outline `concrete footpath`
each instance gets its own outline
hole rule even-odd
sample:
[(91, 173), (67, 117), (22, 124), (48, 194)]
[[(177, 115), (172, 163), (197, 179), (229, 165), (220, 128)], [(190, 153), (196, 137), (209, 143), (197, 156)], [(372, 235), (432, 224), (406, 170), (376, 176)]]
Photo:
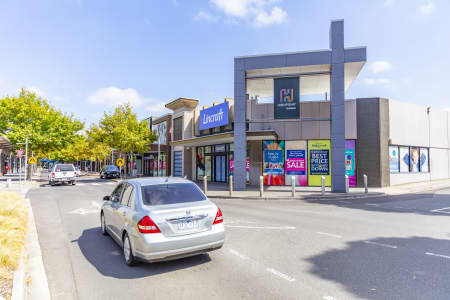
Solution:
[[(228, 184), (224, 184), (208, 183), (207, 190), (207, 196), (210, 198), (233, 199), (276, 200), (299, 200), (328, 199), (332, 200), (337, 199), (367, 198), (372, 197), (380, 197), (390, 195), (409, 194), (437, 190), (446, 188), (450, 188), (450, 179), (440, 180), (425, 182), (406, 184), (383, 188), (369, 188), (366, 194), (364, 188), (350, 188), (349, 193), (332, 193), (331, 188), (327, 187), (324, 194), (322, 196), (321, 187), (295, 187), (295, 197), (292, 196), (292, 186), (265, 186), (262, 198), (258, 186), (248, 186), (246, 191), (235, 191), (230, 195)], [(199, 187), (203, 190), (203, 182), (196, 182)]]

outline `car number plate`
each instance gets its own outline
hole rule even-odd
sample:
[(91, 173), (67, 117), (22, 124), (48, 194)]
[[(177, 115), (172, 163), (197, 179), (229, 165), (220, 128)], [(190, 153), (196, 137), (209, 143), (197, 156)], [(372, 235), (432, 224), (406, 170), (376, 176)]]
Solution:
[(177, 229), (180, 231), (189, 230), (198, 228), (199, 225), (197, 220), (188, 220), (183, 222), (177, 223)]

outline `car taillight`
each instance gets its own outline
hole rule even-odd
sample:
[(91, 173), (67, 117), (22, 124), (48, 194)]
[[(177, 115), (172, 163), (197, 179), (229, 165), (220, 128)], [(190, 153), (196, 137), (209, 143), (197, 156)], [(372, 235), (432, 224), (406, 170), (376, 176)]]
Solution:
[(77, 176), (77, 172), (74, 172), (74, 176)]
[(218, 224), (223, 222), (223, 216), (221, 211), (219, 207), (215, 218), (215, 219), (213, 223), (213, 225)]
[(139, 232), (144, 233), (160, 233), (160, 231), (156, 224), (153, 221), (149, 216), (145, 216), (137, 223)]
[(52, 175), (52, 178), (55, 178), (55, 173), (53, 171), (51, 175)]

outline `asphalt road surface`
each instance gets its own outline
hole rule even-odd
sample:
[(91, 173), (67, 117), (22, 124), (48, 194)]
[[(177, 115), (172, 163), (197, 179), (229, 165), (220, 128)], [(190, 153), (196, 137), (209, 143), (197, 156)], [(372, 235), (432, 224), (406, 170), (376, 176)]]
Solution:
[(450, 299), (450, 190), (391, 197), (348, 200), (298, 201), (214, 200), (223, 210), (226, 229), (226, 241), (223, 249), (207, 254), (173, 261), (127, 267), (124, 262), (121, 249), (110, 237), (100, 234), (99, 209), (103, 196), (111, 192), (116, 183), (112, 181), (86, 178), (80, 180), (76, 186), (49, 186), (43, 183), (41, 187), (28, 193), (33, 208), (52, 299), (327, 299)]

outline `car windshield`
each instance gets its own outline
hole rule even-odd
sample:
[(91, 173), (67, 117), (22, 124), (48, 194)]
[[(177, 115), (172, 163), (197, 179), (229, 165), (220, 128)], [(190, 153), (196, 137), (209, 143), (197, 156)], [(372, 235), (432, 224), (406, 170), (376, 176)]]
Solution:
[(162, 205), (184, 203), (190, 202), (194, 202), (206, 200), (205, 195), (200, 191), (198, 187), (191, 183), (169, 183), (171, 184), (151, 185), (141, 187), (143, 199), (143, 203), (146, 205)]
[(68, 164), (63, 164), (61, 165), (57, 165), (55, 169), (56, 172), (73, 171), (74, 171), (74, 167), (72, 165)]
[(113, 171), (117, 171), (117, 172), (119, 171), (117, 166), (107, 166), (105, 167), (106, 171), (112, 172)]

